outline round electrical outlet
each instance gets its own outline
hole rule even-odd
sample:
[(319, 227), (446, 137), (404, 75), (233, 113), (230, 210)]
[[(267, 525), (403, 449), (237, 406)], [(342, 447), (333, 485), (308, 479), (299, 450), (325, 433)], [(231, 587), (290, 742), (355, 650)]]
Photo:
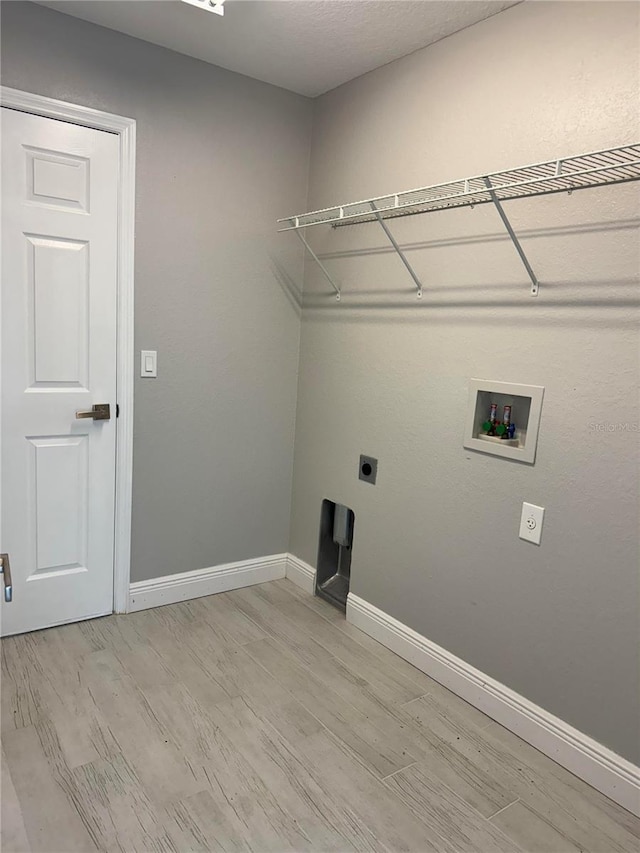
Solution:
[(536, 519), (531, 516), (526, 520), (526, 524), (528, 528), (528, 529), (532, 530), (535, 529), (536, 525)]
[(360, 480), (375, 485), (377, 472), (377, 464), (378, 460), (372, 457), (361, 455), (359, 462), (359, 470), (358, 475)]

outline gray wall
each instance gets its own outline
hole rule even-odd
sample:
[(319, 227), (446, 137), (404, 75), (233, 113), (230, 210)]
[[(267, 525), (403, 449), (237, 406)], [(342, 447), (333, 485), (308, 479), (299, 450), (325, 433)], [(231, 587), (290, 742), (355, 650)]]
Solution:
[[(392, 226), (425, 281), (425, 298), (417, 303), (407, 274), (374, 226), (311, 235), (344, 286), (344, 300), (336, 305), (319, 274), (308, 264), (298, 393), (291, 551), (314, 564), (321, 498), (347, 502), (356, 512), (353, 591), (632, 760), (638, 761), (638, 660), (637, 433), (595, 429), (593, 423), (638, 423), (637, 277), (639, 265), (637, 188), (622, 187), (512, 203), (511, 215), (543, 283), (539, 300), (530, 300), (525, 276), (494, 212), (486, 207), (403, 220)], [(138, 126), (136, 281), (136, 347), (159, 349), (159, 380), (137, 380), (134, 461), (133, 580), (287, 550), (299, 323), (295, 290), (303, 263), (294, 240), (274, 234), (275, 217), (306, 208), (311, 103), (299, 97), (39, 7), (7, 2), (2, 7), (2, 83), (137, 118)], [(309, 208), (638, 139), (638, 8), (633, 4), (527, 3), (340, 88), (316, 102)], [(538, 455), (534, 468), (465, 450), (461, 438), (470, 376), (546, 386)], [(517, 540), (521, 500), (548, 508), (541, 548)], [(378, 484), (372, 488), (355, 478), (360, 451), (380, 457)]]
[[(638, 665), (638, 432), (600, 431), (591, 425), (612, 422), (638, 426), (638, 185), (512, 202), (508, 210), (543, 284), (537, 301), (529, 297), (527, 278), (494, 210), (484, 207), (398, 220), (390, 226), (424, 280), (425, 297), (417, 303), (411, 280), (376, 225), (309, 233), (345, 290), (338, 305), (315, 268), (307, 266), (297, 416), (291, 551), (314, 564), (322, 498), (347, 503), (356, 513), (351, 589), (358, 595), (633, 761), (640, 759)], [(639, 140), (638, 6), (608, 3), (526, 3), (330, 92), (316, 103), (308, 209)], [(542, 385), (546, 387), (536, 464), (532, 467), (463, 449), (462, 436), (469, 377)], [(547, 507), (541, 547), (517, 539), (522, 500)], [(358, 453), (380, 457), (376, 487), (357, 480)]]
[(275, 235), (275, 217), (305, 207), (312, 105), (307, 99), (32, 4), (2, 3), (2, 84), (136, 118), (137, 122), (136, 309), (136, 349), (158, 349), (159, 379), (136, 379), (135, 396), (132, 581), (285, 551), (288, 547), (296, 384), (300, 323), (294, 288), (301, 285), (302, 257), (296, 242)]

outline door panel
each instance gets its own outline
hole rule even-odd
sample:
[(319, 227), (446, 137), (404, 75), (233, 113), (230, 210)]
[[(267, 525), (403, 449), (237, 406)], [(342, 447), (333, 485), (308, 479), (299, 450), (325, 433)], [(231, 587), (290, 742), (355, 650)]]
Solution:
[(23, 145), (26, 157), (27, 179), (27, 199), (42, 205), (46, 204), (65, 209), (89, 212), (89, 159), (80, 157), (76, 157), (45, 149), (39, 149)]
[(88, 310), (89, 296), (89, 244), (83, 241), (61, 240), (26, 234), (28, 262), (28, 289), (30, 300), (28, 308), (28, 335), (27, 344), (33, 355), (33, 380), (29, 387), (43, 386), (58, 387), (73, 385), (83, 388), (88, 386), (89, 324)]
[(115, 449), (115, 420), (77, 420), (76, 411), (90, 409), (94, 403), (109, 403), (115, 415), (116, 393), (116, 321), (118, 140), (115, 135), (3, 108), (2, 191), (2, 445), (0, 550), (10, 554), (13, 582), (13, 602), (2, 604), (0, 629), (6, 635), (112, 612), (113, 593)]
[(87, 570), (87, 560), (89, 488), (88, 475), (88, 436), (58, 436), (49, 438), (29, 438), (32, 449), (30, 463), (31, 492), (27, 498), (33, 514), (32, 522), (34, 553), (32, 562), (33, 572), (27, 580), (54, 572)]

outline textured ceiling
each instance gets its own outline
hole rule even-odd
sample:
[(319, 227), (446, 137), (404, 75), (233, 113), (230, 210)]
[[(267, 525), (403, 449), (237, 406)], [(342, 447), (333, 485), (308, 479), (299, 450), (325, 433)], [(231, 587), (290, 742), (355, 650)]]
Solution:
[(365, 73), (502, 11), (521, 0), (226, 0), (224, 18), (181, 2), (146, 0), (89, 0), (69, 2), (41, 2), (46, 6), (260, 80), (309, 96), (316, 96)]

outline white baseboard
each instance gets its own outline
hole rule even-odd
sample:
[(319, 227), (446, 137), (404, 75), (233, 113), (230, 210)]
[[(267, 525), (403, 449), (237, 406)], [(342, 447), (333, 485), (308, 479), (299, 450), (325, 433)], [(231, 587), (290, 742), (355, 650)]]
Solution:
[(286, 577), (302, 589), (312, 595), (315, 593), (315, 584), (316, 570), (311, 566), (299, 558), (291, 554), (287, 554)]
[(286, 576), (288, 554), (278, 554), (269, 556), (146, 580), (130, 584), (128, 612), (132, 612), (187, 600), (282, 578)]
[(634, 814), (640, 816), (640, 768), (571, 726), (470, 665), (362, 599), (349, 593), (346, 614), (348, 621), (535, 747), (555, 761)]
[[(347, 601), (347, 620), (557, 762), (631, 812), (640, 816), (640, 769), (586, 735), (475, 668), (351, 592)], [(307, 593), (314, 594), (316, 572), (311, 566), (292, 554), (285, 553), (132, 583), (129, 595), (129, 613), (287, 577)]]

